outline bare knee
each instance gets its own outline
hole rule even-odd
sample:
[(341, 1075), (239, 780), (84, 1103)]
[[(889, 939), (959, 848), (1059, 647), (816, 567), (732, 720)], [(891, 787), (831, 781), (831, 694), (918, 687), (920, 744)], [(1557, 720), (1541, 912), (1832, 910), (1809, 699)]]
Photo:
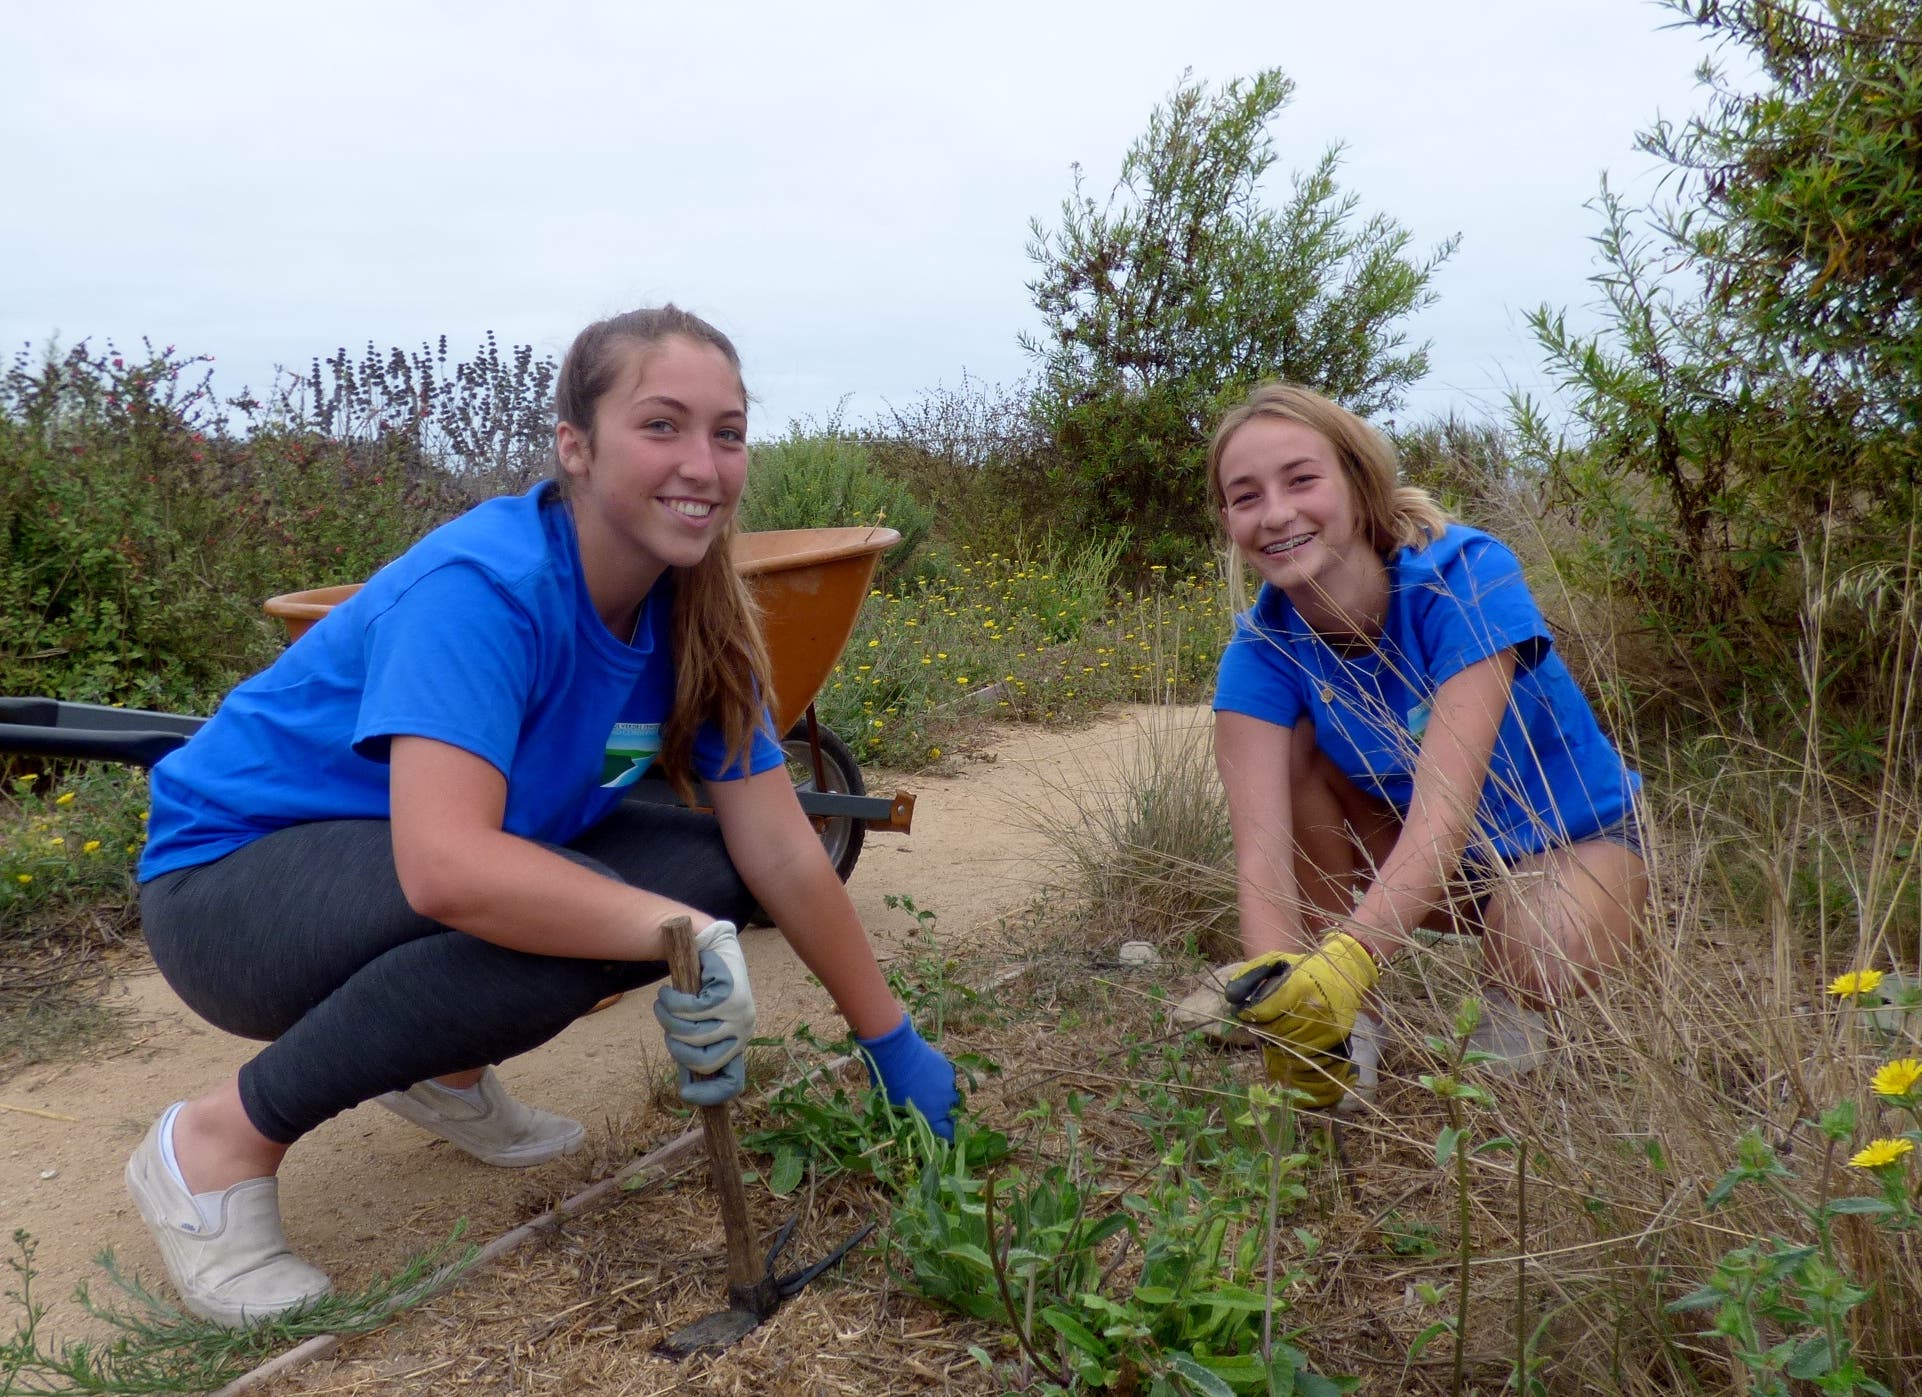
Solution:
[(1490, 979), (1533, 1008), (1568, 1002), (1593, 988), (1606, 973), (1620, 965), (1632, 948), (1645, 921), (1648, 887), (1646, 868), (1639, 854), (1621, 845), (1597, 839), (1518, 862), (1502, 879), (1487, 908), (1483, 963)]

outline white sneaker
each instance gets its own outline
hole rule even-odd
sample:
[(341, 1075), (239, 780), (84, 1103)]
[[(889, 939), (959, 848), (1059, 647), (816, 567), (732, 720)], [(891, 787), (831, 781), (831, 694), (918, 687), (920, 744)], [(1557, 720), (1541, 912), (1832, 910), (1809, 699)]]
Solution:
[(577, 1121), (516, 1102), (508, 1095), (491, 1066), (485, 1069), (478, 1085), (481, 1101), (478, 1106), (463, 1094), (430, 1081), (374, 1098), (379, 1104), (482, 1161), (498, 1167), (530, 1167), (575, 1151), (584, 1143), (584, 1127)]
[(1497, 988), (1486, 988), (1482, 996), (1482, 1017), (1466, 1041), (1469, 1049), (1490, 1054), (1492, 1058), (1480, 1065), (1491, 1074), (1526, 1074), (1539, 1068), (1548, 1054), (1549, 1026), (1544, 1014), (1520, 1006), (1505, 992)]
[(125, 1174), (128, 1189), (159, 1250), (169, 1276), (186, 1309), (217, 1324), (238, 1328), (298, 1308), (331, 1292), (331, 1283), (325, 1274), (293, 1255), (285, 1240), (277, 1202), (277, 1178), (254, 1178), (231, 1186), (220, 1194), (218, 1225), (206, 1226), (191, 1194), (174, 1176), (163, 1156), (159, 1132), (171, 1113), (164, 1113), (129, 1160)]

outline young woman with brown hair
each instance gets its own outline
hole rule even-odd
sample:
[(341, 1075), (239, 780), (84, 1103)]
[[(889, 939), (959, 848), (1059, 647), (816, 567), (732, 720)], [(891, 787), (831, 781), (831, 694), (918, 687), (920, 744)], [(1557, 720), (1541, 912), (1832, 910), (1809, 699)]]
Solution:
[[(269, 1043), (230, 1080), (164, 1113), (128, 1164), (128, 1185), (189, 1310), (234, 1325), (297, 1307), (326, 1292), (328, 1279), (286, 1246), (274, 1177), (288, 1146), (334, 1114), (373, 1099), (492, 1165), (529, 1166), (579, 1147), (582, 1126), (507, 1098), (491, 1066), (548, 1040), (604, 996), (665, 978), (663, 923), (687, 915), (700, 928), (701, 992), (662, 990), (655, 1008), (690, 1102), (722, 1101), (739, 1091), (755, 1012), (735, 928), (758, 902), (837, 1002), (891, 1103), (919, 1108), (944, 1135), (958, 1101), (951, 1064), (921, 1039), (887, 987), (857, 916), (795, 796), (766, 713), (767, 663), (752, 606), (729, 562), (728, 544), (748, 465), (746, 399), (735, 349), (714, 327), (671, 306), (613, 317), (581, 332), (559, 375), (555, 477), (523, 496), (490, 501), (423, 539), (229, 698), (205, 729), (153, 770), (150, 836), (141, 871), (145, 933), (162, 973), (190, 1007), (221, 1029)], [(714, 814), (623, 802), (623, 792), (654, 760), (684, 794), (699, 780)]]

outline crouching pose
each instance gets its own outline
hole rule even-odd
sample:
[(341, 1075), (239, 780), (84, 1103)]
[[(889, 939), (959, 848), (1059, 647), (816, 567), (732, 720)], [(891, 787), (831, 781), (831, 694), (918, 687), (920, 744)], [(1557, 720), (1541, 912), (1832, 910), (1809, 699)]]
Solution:
[(1473, 1046), (1523, 1068), (1541, 1051), (1543, 1010), (1580, 994), (1632, 944), (1648, 892), (1634, 802), (1640, 779), (1624, 765), (1561, 660), (1513, 553), (1493, 537), (1451, 521), (1425, 492), (1398, 484), (1393, 450), (1367, 423), (1309, 390), (1270, 383), (1224, 417), (1209, 447), (1210, 485), (1235, 557), (1264, 583), (1223, 654), (1214, 702), (1216, 751), (1235, 843), (1243, 962), (1231, 972), (1226, 996), (1240, 1019), (1262, 1031), (1270, 1075), (1328, 1106), (1372, 1072), (1377, 1025), (1364, 1009), (1384, 964), (1404, 949), (1417, 928), (1464, 921), (1482, 934), (1484, 1018)]
[[(582, 1125), (509, 1099), (491, 1066), (545, 1042), (603, 998), (665, 977), (663, 923), (683, 914), (697, 927), (703, 982), (697, 995), (662, 988), (655, 1008), (690, 1101), (719, 1102), (739, 1091), (755, 1011), (735, 928), (758, 901), (843, 1012), (890, 1101), (919, 1108), (944, 1135), (958, 1100), (950, 1062), (922, 1041), (890, 993), (856, 915), (795, 795), (764, 711), (768, 664), (749, 599), (730, 564), (728, 544), (748, 465), (746, 401), (735, 350), (711, 325), (669, 306), (598, 322), (578, 336), (559, 374), (555, 477), (523, 496), (489, 501), (423, 539), (229, 698), (203, 731), (153, 770), (150, 837), (140, 871), (144, 932), (163, 975), (191, 1008), (221, 1029), (269, 1043), (230, 1080), (164, 1112), (128, 1164), (127, 1183), (188, 1309), (234, 1326), (296, 1307), (328, 1291), (328, 1278), (287, 1248), (274, 1175), (291, 1144), (335, 1114), (371, 1099), (494, 1166), (534, 1165), (579, 1147)], [(686, 794), (698, 777), (713, 815), (621, 799), (653, 757)]]

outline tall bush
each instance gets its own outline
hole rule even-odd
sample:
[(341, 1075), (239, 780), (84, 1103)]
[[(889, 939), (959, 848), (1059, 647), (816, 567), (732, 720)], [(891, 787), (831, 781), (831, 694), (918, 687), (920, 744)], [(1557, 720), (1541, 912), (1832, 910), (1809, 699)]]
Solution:
[(197, 362), (165, 350), (133, 363), (111, 351), (97, 356), (84, 345), (35, 365), (22, 350), (0, 386), (0, 669), (0, 691), (142, 706), (200, 705), (266, 653), (262, 626), (225, 596), (220, 544), (237, 525), (219, 497), (219, 464), (209, 436), (206, 380), (190, 381)]
[(1743, 52), (1760, 72), (1755, 90), (1738, 89), (1705, 65), (1706, 110), (1682, 125), (1657, 124), (1642, 143), (1676, 167), (1667, 201), (1632, 210), (1605, 183), (1599, 199), (1605, 325), (1594, 334), (1571, 333), (1563, 313), (1544, 305), (1530, 319), (1551, 375), (1567, 389), (1579, 431), (1568, 444), (1533, 403), (1515, 405), (1525, 453), (1545, 468), (1591, 539), (1591, 577), (1640, 600), (1647, 629), (1680, 642), (1697, 695), (1719, 704), (1736, 692), (1795, 690), (1811, 669), (1835, 698), (1885, 683), (1888, 653), (1873, 614), (1850, 603), (1862, 575), (1913, 567), (1922, 409), (1922, 243), (1922, 135), (1922, 16), (1893, 0), (1835, 0), (1823, 16), (1772, 0), (1673, 0), (1674, 7), (1719, 43)]
[(423, 458), (406, 433), (342, 440), (278, 418), (257, 422), (245, 436), (233, 436), (195, 360), (165, 349), (137, 359), (83, 345), (37, 362), (20, 352), (0, 389), (0, 692), (203, 712), (233, 683), (271, 660), (282, 637), (260, 614), (261, 601), (279, 592), (364, 578), (465, 503), (468, 493)]
[(1431, 274), (1456, 248), (1453, 237), (1416, 256), (1409, 231), (1385, 213), (1359, 217), (1360, 199), (1337, 184), (1341, 148), (1329, 148), (1279, 205), (1268, 202), (1262, 182), (1277, 158), (1269, 128), (1294, 86), (1277, 68), (1213, 92), (1184, 78), (1128, 151), (1115, 187), (1102, 205), (1083, 192), (1079, 173), (1053, 230), (1035, 220), (1028, 254), (1038, 270), (1029, 288), (1045, 329), (1022, 340), (1042, 371), (1036, 406), (1057, 447), (1047, 471), (1066, 527), (1100, 534), (1126, 518), (1136, 567), (1190, 561), (1210, 536), (1210, 513), (1200, 464), (1206, 433), (1225, 403), (1262, 378), (1281, 377), (1322, 390), (1365, 415), (1390, 407), (1427, 369), (1426, 347), (1409, 345), (1405, 319), (1431, 301)]

